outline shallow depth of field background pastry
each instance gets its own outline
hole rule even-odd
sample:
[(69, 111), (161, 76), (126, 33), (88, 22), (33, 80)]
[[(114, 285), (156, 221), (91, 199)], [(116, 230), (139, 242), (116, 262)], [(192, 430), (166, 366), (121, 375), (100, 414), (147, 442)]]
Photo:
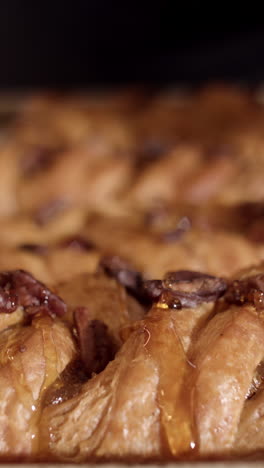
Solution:
[(212, 460), (264, 460), (264, 115), (262, 50), (264, 39), (261, 27), (214, 28), (189, 27), (189, 17), (177, 10), (177, 20), (167, 2), (154, 2), (153, 6), (110, 7), (106, 1), (64, 8), (54, 5), (52, 12), (45, 6), (29, 2), (23, 8), (18, 1), (9, 6), (0, 5), (1, 66), (0, 89), (0, 462), (154, 462)]

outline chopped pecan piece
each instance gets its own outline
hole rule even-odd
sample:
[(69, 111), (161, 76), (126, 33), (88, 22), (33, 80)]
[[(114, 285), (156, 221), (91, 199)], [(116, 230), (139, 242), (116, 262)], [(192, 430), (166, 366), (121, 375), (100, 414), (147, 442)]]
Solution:
[(229, 286), (227, 291), (225, 295), (225, 300), (230, 303), (233, 303), (239, 305), (243, 304), (247, 302), (251, 303), (259, 310), (264, 309), (264, 275), (261, 273), (242, 280), (234, 280)]
[(22, 250), (27, 251), (27, 252), (36, 254), (43, 255), (47, 254), (48, 250), (48, 247), (44, 245), (36, 244), (32, 244), (28, 243), (30, 244), (22, 244), (18, 247)]
[(184, 235), (187, 232), (191, 229), (191, 222), (189, 218), (185, 216), (181, 218), (176, 227), (174, 230), (167, 232), (162, 235), (162, 239), (167, 242), (174, 242), (180, 240)]
[(66, 311), (66, 305), (61, 298), (52, 292), (42, 283), (35, 279), (32, 275), (25, 271), (21, 270), (13, 270), (15, 271), (1, 272), (0, 275), (0, 312), (4, 312), (6, 313), (13, 312), (19, 305), (24, 307), (27, 313), (32, 314), (40, 311), (45, 312), (51, 315), (55, 315), (62, 316)]
[(113, 341), (108, 332), (107, 326), (100, 320), (90, 320), (89, 310), (85, 307), (77, 307), (74, 312), (74, 316), (80, 348), (81, 356), (84, 366), (88, 375), (90, 376), (94, 373), (98, 373), (102, 371), (110, 361), (114, 358), (115, 352)]
[(66, 200), (62, 199), (57, 199), (42, 206), (35, 216), (35, 221), (40, 225), (44, 225), (54, 218), (57, 214), (61, 212), (67, 207), (68, 203)]
[(167, 273), (162, 281), (158, 280), (146, 281), (144, 285), (147, 294), (154, 300), (159, 299), (160, 296), (166, 297), (165, 292), (170, 292), (170, 301), (172, 301), (173, 295), (180, 303), (181, 307), (195, 307), (202, 303), (214, 301), (223, 295), (227, 289), (227, 285), (224, 279), (202, 273), (185, 270), (181, 270), (179, 271)]
[(88, 251), (94, 249), (95, 247), (94, 243), (90, 241), (79, 235), (77, 235), (65, 239), (61, 242), (59, 243), (59, 247), (68, 248), (81, 251)]
[(22, 170), (25, 176), (29, 176), (34, 175), (37, 171), (48, 169), (63, 148), (54, 149), (42, 146), (34, 146), (22, 159), (21, 164)]
[(135, 270), (124, 260), (117, 256), (106, 256), (101, 259), (99, 266), (99, 269), (101, 269), (107, 274), (115, 278), (120, 284), (126, 288), (128, 292), (140, 301), (146, 301), (146, 295), (143, 289), (143, 280), (142, 276), (139, 272)]

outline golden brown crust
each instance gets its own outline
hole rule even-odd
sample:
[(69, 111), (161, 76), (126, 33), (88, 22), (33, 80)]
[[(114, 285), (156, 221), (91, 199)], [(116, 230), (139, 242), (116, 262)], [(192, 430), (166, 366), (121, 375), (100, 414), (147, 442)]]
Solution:
[(188, 94), (145, 94), (137, 90), (93, 97), (47, 94), (28, 98), (1, 141), (0, 152), (0, 381), (0, 459), (37, 461), (82, 462), (104, 460), (139, 461), (239, 457), (263, 451), (263, 437), (264, 263), (264, 108), (251, 92), (223, 86), (211, 86)]

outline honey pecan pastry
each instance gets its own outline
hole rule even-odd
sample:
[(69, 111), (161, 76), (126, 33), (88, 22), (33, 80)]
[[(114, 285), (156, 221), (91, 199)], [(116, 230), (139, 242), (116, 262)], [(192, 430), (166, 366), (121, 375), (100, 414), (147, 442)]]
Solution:
[(61, 462), (120, 461), (125, 462), (251, 458), (264, 457), (264, 364), (264, 184), (264, 108), (256, 93), (224, 86), (211, 86), (186, 94), (133, 91), (90, 96), (45, 94), (25, 99), (15, 116), (1, 132), (0, 157), (0, 461)]
[(264, 316), (264, 281), (263, 264), (242, 271), (231, 278), (218, 277), (201, 272), (186, 270), (169, 272), (161, 279), (146, 280), (123, 260), (105, 258), (100, 264), (101, 272), (78, 276), (57, 286), (56, 293), (22, 270), (4, 272), (0, 273), (0, 324), (1, 436), (1, 458), (11, 460), (47, 460), (83, 462), (89, 460), (155, 460), (225, 458), (248, 456), (263, 450), (262, 419)]

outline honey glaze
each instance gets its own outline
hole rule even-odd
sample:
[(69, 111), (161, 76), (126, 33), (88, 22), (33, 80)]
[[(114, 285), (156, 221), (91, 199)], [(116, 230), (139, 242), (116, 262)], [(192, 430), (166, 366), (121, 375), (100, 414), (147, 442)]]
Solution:
[(151, 319), (146, 327), (149, 336), (145, 345), (148, 352), (158, 365), (159, 381), (157, 399), (160, 410), (160, 420), (162, 444), (162, 451), (165, 457), (177, 457), (190, 456), (190, 452), (193, 452), (196, 447), (195, 435), (193, 427), (190, 399), (190, 393), (185, 384), (189, 374), (193, 369), (185, 354), (181, 340), (177, 330), (177, 325), (174, 320), (175, 310), (174, 304), (179, 309), (178, 301), (174, 302), (174, 298), (169, 297), (166, 292), (166, 295), (162, 294), (156, 306), (152, 310), (150, 314)]
[(45, 393), (42, 403), (42, 408), (52, 405), (57, 405), (73, 397), (78, 394), (80, 390), (83, 383), (87, 381), (87, 376), (83, 365), (81, 360), (77, 359), (70, 362), (66, 368), (50, 386)]
[[(39, 424), (42, 408), (42, 400), (47, 388), (59, 375), (67, 363), (74, 357), (75, 345), (69, 331), (61, 321), (39, 314), (28, 326), (13, 326), (3, 331), (0, 335), (0, 363), (1, 367), (0, 380), (0, 413), (1, 417), (0, 434), (0, 443), (1, 459), (7, 458), (13, 461), (20, 459), (24, 461), (37, 459), (39, 455), (40, 444), (39, 435)], [(61, 344), (61, 338), (63, 338), (63, 348)]]
[[(32, 403), (32, 395), (23, 390), (27, 387), (27, 380), (24, 375), (22, 381), (22, 393), (23, 403), (31, 411), (24, 437), (31, 437), (30, 448), (12, 456), (11, 451), (6, 455), (13, 461), (21, 457), (21, 461), (74, 461), (100, 462), (119, 461), (129, 463), (151, 463), (160, 462), (164, 463), (175, 460), (202, 460), (198, 448), (196, 429), (193, 423), (191, 403), (192, 374), (194, 370), (194, 365), (189, 359), (189, 354), (183, 340), (183, 333), (179, 325), (182, 314), (190, 314), (189, 309), (172, 309), (167, 303), (167, 308), (160, 307), (158, 302), (150, 311), (147, 318), (139, 322), (131, 333), (136, 340), (131, 347), (131, 351), (122, 364), (122, 371), (119, 375), (119, 382), (117, 390), (112, 396), (104, 411), (99, 418), (99, 427), (105, 425), (105, 432), (98, 447), (86, 457), (78, 459), (78, 451), (73, 452), (71, 460), (58, 452), (50, 453), (47, 445), (42, 445), (42, 434), (37, 433), (42, 410), (48, 406), (60, 406), (68, 400), (73, 400), (75, 406), (74, 398), (79, 395), (81, 400), (86, 396), (81, 392), (88, 382), (82, 364), (74, 355), (65, 368), (61, 373), (57, 372), (57, 377), (53, 382), (51, 378), (55, 355), (53, 339), (57, 340), (52, 331), (58, 324), (49, 317), (42, 320), (38, 317), (36, 327), (24, 327), (21, 331), (21, 335), (26, 337), (15, 345), (14, 330), (9, 330), (10, 338), (6, 340), (9, 350), (9, 358), (7, 363), (14, 365), (17, 359), (16, 352), (20, 352), (19, 357), (26, 356), (32, 348), (32, 328), (37, 338), (34, 345), (34, 350), (41, 357), (41, 350), (37, 347), (37, 343), (45, 344), (42, 354), (45, 362), (48, 358), (50, 362), (45, 366), (45, 373), (42, 384), (42, 394)], [(107, 446), (107, 438), (119, 413), (131, 397), (131, 383), (137, 393), (140, 383), (131, 378), (127, 384), (129, 365), (135, 366), (135, 378), (139, 355), (144, 354), (142, 362), (153, 362), (157, 379), (157, 384), (155, 398), (158, 410), (159, 430), (159, 450), (153, 457), (149, 454), (145, 457), (133, 453), (133, 444), (130, 445), (131, 451), (120, 455), (116, 452), (113, 457), (107, 455), (113, 448), (113, 438)], [(60, 436), (60, 423), (57, 431), (50, 428), (49, 439), (51, 444), (56, 442)], [(212, 456), (206, 460), (229, 460), (232, 456), (218, 454), (216, 457)], [(113, 371), (105, 388), (110, 388), (116, 377), (116, 367)], [(129, 440), (131, 428), (123, 426), (122, 430), (124, 434), (124, 438)], [(112, 413), (106, 425), (103, 420), (110, 406)], [(92, 393), (92, 381), (99, 381), (104, 371), (90, 381), (90, 393)], [(125, 385), (128, 390), (120, 404), (121, 396)], [(67, 420), (68, 416), (62, 408), (61, 417)], [(45, 338), (43, 338), (42, 327), (46, 327), (51, 319), (48, 329), (45, 328)], [(84, 439), (81, 444), (89, 446), (89, 439)], [(51, 346), (51, 352), (45, 350), (45, 346)], [(88, 421), (91, 412), (87, 411), (86, 416)], [(21, 388), (17, 385), (16, 391), (21, 393)], [(120, 443), (120, 438), (116, 436), (116, 444)], [(47, 389), (45, 378), (50, 382)], [(199, 318), (199, 308), (195, 312)], [(75, 429), (72, 433), (75, 438)], [(137, 348), (137, 353), (132, 352)], [(59, 368), (59, 363), (54, 367)], [(5, 333), (6, 339), (9, 333)], [(40, 340), (40, 331), (42, 336)]]
[(2, 424), (0, 429), (1, 439), (1, 449), (2, 455), (15, 457), (21, 455), (28, 457), (37, 452), (38, 448), (37, 437), (37, 427), (39, 408), (39, 378), (41, 381), (40, 370), (43, 366), (43, 355), (39, 332), (34, 331), (32, 327), (14, 327), (4, 331), (1, 335), (0, 352), (1, 370), (0, 381), (1, 388), (0, 392)]
[(181, 309), (181, 304), (180, 300), (170, 291), (168, 290), (163, 292), (159, 298), (157, 305), (158, 308), (165, 309)]
[[(185, 315), (185, 322), (191, 323), (192, 315), (196, 317), (196, 323), (200, 320), (202, 306), (192, 309), (171, 307), (170, 296), (162, 294), (145, 319), (135, 323), (127, 340), (131, 337), (130, 354), (126, 354), (125, 359), (119, 362), (120, 369), (117, 371), (116, 362), (112, 362), (112, 369), (108, 381), (104, 383), (107, 392), (111, 395), (101, 415), (98, 416), (98, 427), (103, 427), (102, 436), (94, 452), (92, 450), (85, 459), (86, 447), (89, 447), (87, 432), (79, 443), (84, 451), (78, 460), (78, 447), (67, 461), (144, 461), (144, 462), (200, 459), (196, 430), (192, 416), (191, 390), (193, 386), (192, 378), (196, 365), (189, 360), (190, 353), (184, 339), (184, 331), (179, 324)], [(11, 368), (11, 380), (17, 395), (27, 412), (24, 413), (24, 420), (27, 422), (23, 436), (28, 446), (21, 449), (18, 439), (13, 438), (20, 449), (19, 455), (14, 454), (14, 459), (22, 453), (25, 460), (64, 461), (64, 456), (59, 451), (49, 454), (47, 443), (43, 445), (42, 434), (38, 430), (43, 409), (47, 407), (64, 407), (64, 403), (72, 399), (73, 404), (68, 413), (63, 408), (57, 420), (62, 419), (57, 429), (50, 426), (48, 437), (51, 445), (56, 444), (61, 434), (61, 424), (72, 424), (71, 412), (75, 405), (87, 400), (94, 390), (97, 390), (102, 386), (103, 378), (97, 389), (93, 388), (96, 380), (98, 383), (104, 374), (104, 370), (88, 382), (82, 363), (79, 360), (68, 330), (63, 323), (46, 316), (35, 317), (31, 326), (19, 328), (19, 337), (17, 335), (18, 326), (2, 333), (6, 344), (6, 353), (4, 343), (0, 342), (0, 355), (3, 352), (3, 364)], [(153, 408), (156, 402), (158, 450), (153, 459), (148, 452), (145, 459), (136, 454), (134, 457), (135, 442), (129, 440), (132, 432), (131, 415), (138, 407), (140, 381), (139, 377), (147, 379), (141, 387), (145, 390), (148, 380), (151, 380), (153, 364), (153, 378), (148, 398), (155, 392)], [(130, 404), (132, 388), (135, 396), (127, 425), (115, 424), (120, 413)], [(34, 376), (37, 374), (36, 382), (29, 385), (27, 363), (30, 362), (30, 370)], [(128, 452), (118, 453), (121, 439), (115, 431), (123, 432), (123, 446)], [(83, 409), (88, 422), (91, 416), (88, 399)], [(68, 351), (61, 348), (60, 332), (62, 332), (64, 346), (70, 339)], [(113, 443), (116, 443), (116, 451), (113, 457), (108, 457), (108, 453), (112, 453)], [(138, 374), (138, 364), (140, 358), (142, 364), (142, 374)], [(21, 368), (20, 378), (15, 380), (15, 371)], [(207, 303), (203, 317), (210, 312), (210, 306)], [(116, 375), (119, 375), (116, 389), (112, 392), (112, 386), (115, 386)], [(16, 415), (10, 409), (10, 418), (15, 421)], [(109, 417), (107, 421), (103, 420), (110, 407)], [(72, 430), (72, 437), (75, 437), (76, 428)], [(141, 440), (142, 447), (148, 443)], [(97, 399), (97, 391), (94, 391), (94, 398)], [(77, 431), (82, 425), (77, 422)], [(67, 354), (68, 363), (66, 364), (65, 355)], [(34, 360), (38, 357), (33, 370)], [(257, 377), (261, 377), (259, 368)], [(140, 419), (142, 408), (138, 412)], [(11, 448), (7, 455), (11, 457)], [(146, 378), (146, 373), (149, 371), (149, 377)], [(143, 426), (144, 420), (138, 423)], [(215, 460), (221, 458), (221, 454)], [(146, 406), (147, 401), (142, 406)]]

